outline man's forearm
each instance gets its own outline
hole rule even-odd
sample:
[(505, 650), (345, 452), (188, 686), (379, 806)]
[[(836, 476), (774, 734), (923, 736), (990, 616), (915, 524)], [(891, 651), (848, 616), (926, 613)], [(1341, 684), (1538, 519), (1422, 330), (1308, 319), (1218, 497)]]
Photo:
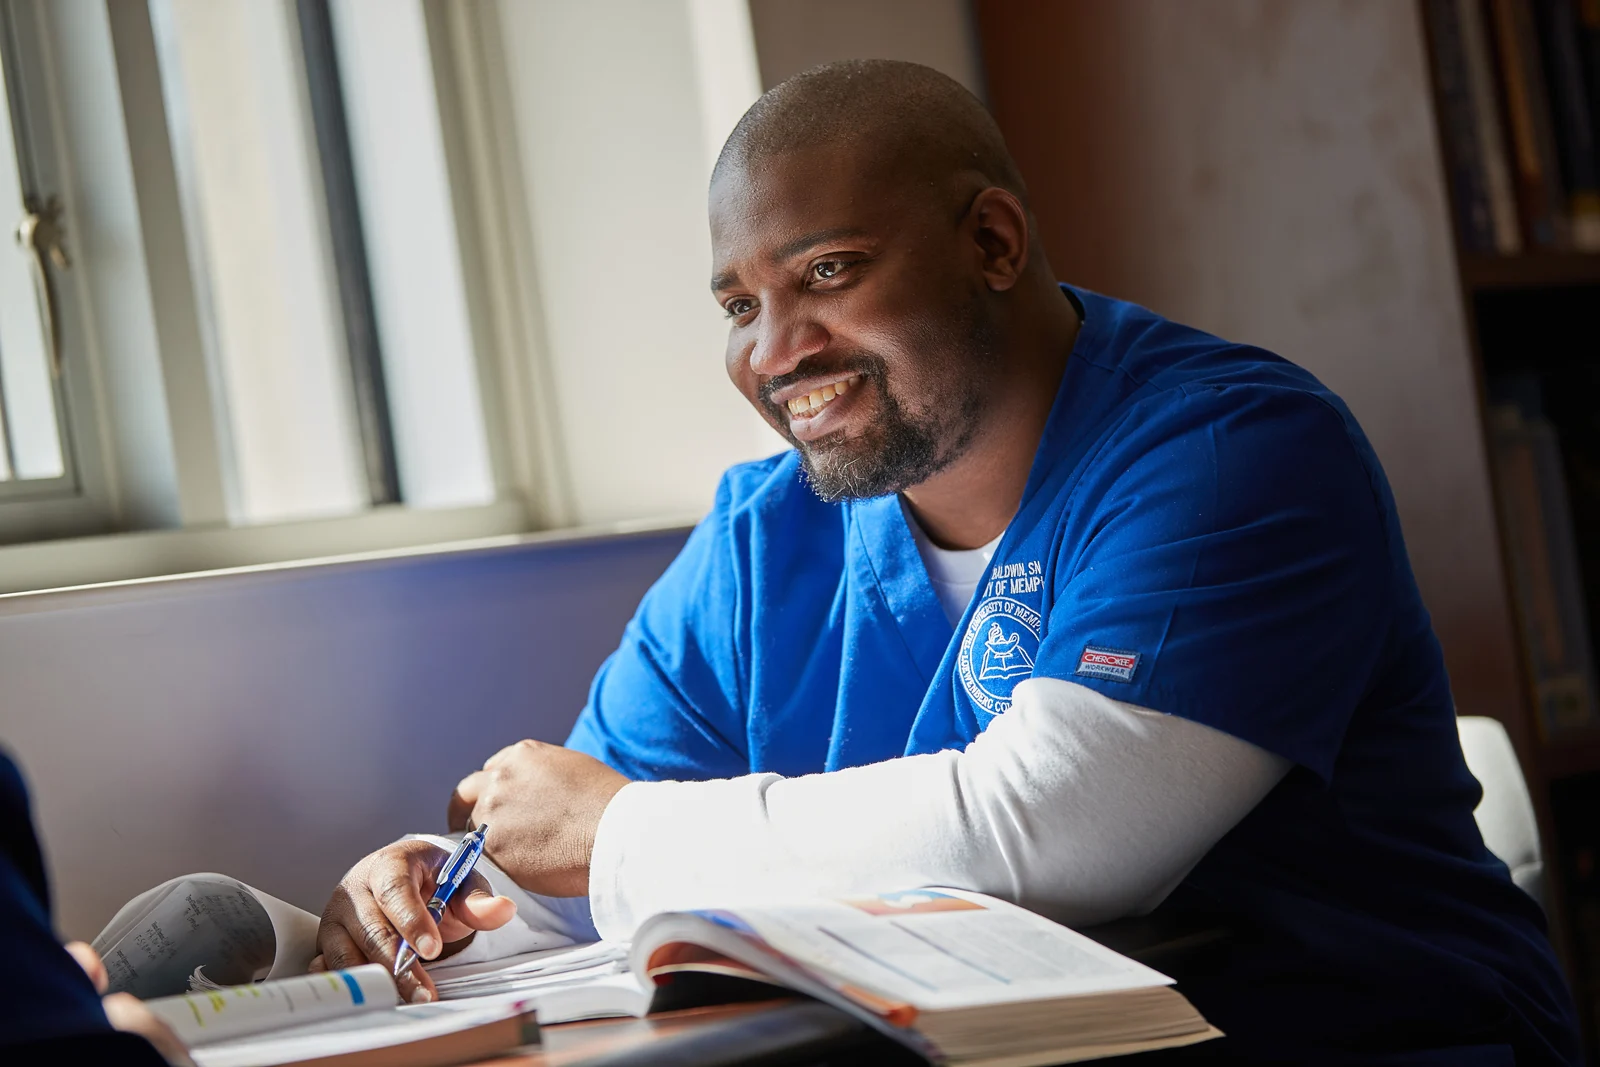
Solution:
[(940, 884), (992, 893), (1064, 921), (1083, 924), (1147, 910), (1159, 902), (1218, 839), (1263, 798), (1288, 770), (1288, 761), (1231, 736), (1181, 718), (1118, 703), (1080, 685), (1037, 678), (1018, 686), (1014, 705), (965, 750), (908, 757), (875, 765), (789, 779), (771, 773), (709, 782), (633, 783), (615, 796), (602, 819), (591, 864), (590, 893), (596, 927), (606, 937), (627, 938), (640, 921), (659, 910), (740, 903), (789, 895), (840, 894)]

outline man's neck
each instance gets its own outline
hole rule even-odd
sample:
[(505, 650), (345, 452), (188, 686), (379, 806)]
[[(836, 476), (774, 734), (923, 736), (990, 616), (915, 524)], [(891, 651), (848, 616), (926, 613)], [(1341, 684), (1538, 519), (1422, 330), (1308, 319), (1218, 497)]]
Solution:
[(937, 475), (901, 494), (921, 528), (938, 547), (969, 550), (986, 544), (1002, 533), (1015, 515), (1081, 322), (1068, 297), (1053, 285), (1056, 301), (1046, 300), (1036, 329), (1018, 341), (1000, 387), (991, 399), (982, 427), (964, 453)]

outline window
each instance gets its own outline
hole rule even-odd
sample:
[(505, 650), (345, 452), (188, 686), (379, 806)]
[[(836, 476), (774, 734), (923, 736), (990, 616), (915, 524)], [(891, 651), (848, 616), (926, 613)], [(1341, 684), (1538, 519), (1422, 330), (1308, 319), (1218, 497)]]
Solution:
[[(499, 533), (527, 524), (495, 437), (507, 429), (470, 282), (476, 271), (461, 160), (445, 110), (454, 87), (439, 85), (442, 41), (421, 0), (123, 0), (115, 5), (67, 0), (0, 0), (0, 52), (8, 107), (0, 134), (0, 231), (23, 226), (31, 244), (0, 239), (0, 545), (114, 530), (224, 529), (385, 514), (382, 542), (398, 541), (398, 513), (482, 512), (449, 531)], [(0, 550), (0, 592), (24, 586)], [(346, 536), (330, 544), (363, 547)]]
[(262, 521), (341, 513), (400, 500), (425, 507), (484, 503), (493, 496), (464, 288), (428, 41), (420, 5), (368, 0), (152, 0), (151, 12), (192, 262), (204, 264), (204, 308), (233, 468), (233, 518)]
[(22, 494), (40, 495), (68, 491), (74, 486), (63, 429), (64, 420), (58, 383), (60, 369), (55, 341), (47, 260), (61, 266), (65, 259), (57, 237), (60, 221), (59, 204), (41, 204), (25, 194), (8, 109), (0, 109), (0, 218), (17, 220), (17, 248), (0, 259), (0, 491), (12, 497)]
[(59, 276), (69, 263), (62, 201), (48, 192), (50, 173), (39, 165), (38, 95), (20, 58), (17, 23), (11, 5), (0, 7), (0, 89), (5, 99), (0, 111), (0, 541), (86, 532), (104, 527), (104, 491), (97, 464), (91, 416), (83, 412), (90, 378), (88, 369), (67, 358), (62, 336), (64, 301), (73, 299), (59, 287)]

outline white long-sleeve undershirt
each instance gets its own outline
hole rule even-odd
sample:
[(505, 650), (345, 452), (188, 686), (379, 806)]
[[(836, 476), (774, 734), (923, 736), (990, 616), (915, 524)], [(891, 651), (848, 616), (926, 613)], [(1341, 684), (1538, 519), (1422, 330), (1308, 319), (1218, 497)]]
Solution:
[(868, 766), (792, 778), (766, 773), (716, 781), (631, 783), (614, 796), (602, 818), (591, 863), (590, 901), (595, 927), (606, 938), (625, 939), (655, 911), (938, 885), (988, 892), (1069, 924), (1083, 925), (1147, 911), (1160, 902), (1219, 839), (1269, 793), (1290, 767), (1287, 760), (1223, 732), (1185, 719), (1118, 702), (1082, 685), (1036, 677), (1016, 686), (1013, 705), (965, 749), (900, 758)]

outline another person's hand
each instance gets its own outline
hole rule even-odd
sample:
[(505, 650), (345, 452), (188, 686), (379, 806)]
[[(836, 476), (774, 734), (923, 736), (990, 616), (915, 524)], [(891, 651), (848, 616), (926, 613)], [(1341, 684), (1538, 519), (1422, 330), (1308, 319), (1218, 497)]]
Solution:
[(487, 823), (486, 854), (521, 887), (547, 896), (583, 896), (589, 892), (589, 866), (600, 819), (613, 796), (630, 780), (593, 757), (558, 746), (525, 739), (496, 753), (478, 770), (461, 781), (450, 801), (448, 817), (452, 831)]
[[(449, 854), (430, 843), (416, 840), (400, 842), (367, 856), (344, 876), (324, 911), (318, 937), (319, 957), (313, 962), (311, 970), (339, 970), (375, 961), (393, 967), (403, 936), (425, 961), (438, 959), (463, 945), (476, 931), (499, 928), (516, 915), (516, 904), (508, 898), (494, 896), (484, 876), (474, 871), (452, 898), (437, 925), (425, 906), (435, 887), (435, 878)], [(420, 963), (397, 981), (403, 999), (416, 1003), (436, 999), (438, 991)]]
[(90, 945), (77, 940), (64, 946), (83, 969), (102, 998), (103, 1007), (110, 1023), (117, 1030), (139, 1035), (149, 1042), (174, 1067), (194, 1067), (187, 1048), (167, 1024), (148, 1009), (143, 1002), (127, 993), (105, 994), (108, 984), (108, 975), (102, 959)]

